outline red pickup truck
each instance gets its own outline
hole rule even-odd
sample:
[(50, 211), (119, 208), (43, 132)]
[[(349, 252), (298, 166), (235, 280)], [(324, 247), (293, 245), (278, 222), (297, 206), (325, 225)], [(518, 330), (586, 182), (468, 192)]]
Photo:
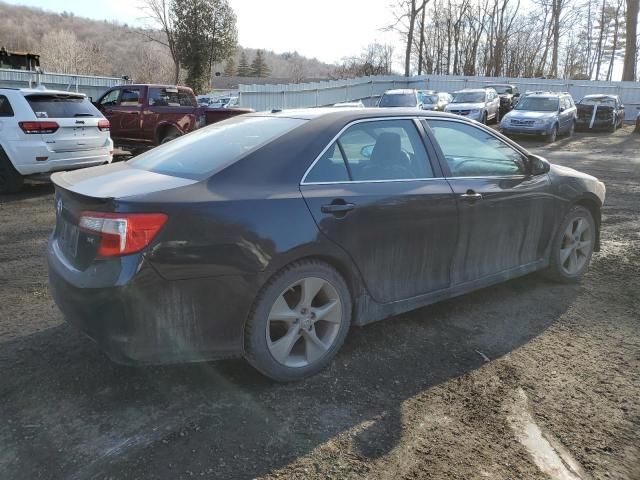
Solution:
[(237, 115), (254, 111), (250, 109), (236, 108), (219, 109), (200, 107), (191, 88), (180, 86), (140, 84), (132, 84), (113, 87), (105, 92), (94, 104), (111, 123), (111, 136), (116, 146), (135, 152), (147, 149), (172, 140), (203, 126)]

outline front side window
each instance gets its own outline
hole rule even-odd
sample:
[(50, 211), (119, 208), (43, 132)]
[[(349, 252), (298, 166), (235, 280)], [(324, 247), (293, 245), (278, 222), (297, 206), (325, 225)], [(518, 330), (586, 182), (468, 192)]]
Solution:
[(101, 105), (106, 106), (115, 105), (117, 104), (120, 91), (119, 89), (115, 89), (117, 90), (113, 90), (103, 97), (101, 101), (100, 102)]
[(89, 117), (102, 117), (102, 115), (86, 97), (81, 97), (53, 94), (38, 94), (36, 95), (30, 95), (25, 97), (37, 118), (55, 118), (59, 119), (64, 118)]
[(238, 116), (202, 128), (141, 154), (127, 163), (133, 167), (153, 172), (198, 180), (204, 179), (227, 167), (245, 155), (302, 124), (305, 120), (287, 118)]
[(3, 95), (0, 95), (0, 117), (13, 117), (14, 113), (10, 103), (7, 97)]
[(348, 128), (318, 161), (304, 180), (308, 183), (338, 182), (347, 181), (383, 181), (433, 178), (433, 172), (425, 149), (417, 129), (412, 120), (381, 120), (357, 123)]
[(523, 155), (512, 147), (481, 128), (459, 122), (444, 120), (429, 120), (428, 123), (444, 155), (452, 177), (464, 177), (503, 176), (522, 175), (526, 173), (526, 167)]

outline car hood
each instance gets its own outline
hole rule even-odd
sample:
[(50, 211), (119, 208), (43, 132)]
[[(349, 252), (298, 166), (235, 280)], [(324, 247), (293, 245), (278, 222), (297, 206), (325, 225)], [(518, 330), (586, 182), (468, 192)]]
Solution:
[(550, 120), (556, 117), (556, 112), (548, 112), (524, 111), (513, 110), (507, 114), (504, 118), (525, 119), (532, 120), (530, 119), (539, 120)]
[(76, 193), (90, 197), (99, 198), (123, 198), (182, 187), (197, 183), (196, 180), (156, 173), (136, 168), (123, 162), (114, 164), (82, 169), (66, 172), (55, 173), (51, 178), (56, 185)]
[(451, 103), (447, 105), (446, 110), (464, 110), (481, 109), (485, 107), (485, 103), (479, 102), (481, 103)]

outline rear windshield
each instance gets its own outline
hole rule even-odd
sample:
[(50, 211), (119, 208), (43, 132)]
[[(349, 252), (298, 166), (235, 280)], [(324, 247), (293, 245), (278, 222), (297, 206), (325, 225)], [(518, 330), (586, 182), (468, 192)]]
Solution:
[(416, 100), (416, 96), (413, 94), (384, 94), (380, 100), (379, 107), (415, 107), (417, 103)]
[(204, 179), (223, 169), (248, 153), (304, 123), (306, 120), (277, 117), (264, 117), (238, 116), (200, 129), (140, 155), (129, 162), (133, 167), (158, 173), (198, 180)]
[(89, 101), (86, 97), (81, 98), (59, 95), (31, 95), (25, 97), (37, 118), (58, 118), (91, 117), (102, 117), (102, 115)]
[(559, 107), (559, 102), (558, 98), (550, 97), (526, 97), (520, 101), (515, 108), (516, 110), (533, 111), (553, 112), (558, 111)]

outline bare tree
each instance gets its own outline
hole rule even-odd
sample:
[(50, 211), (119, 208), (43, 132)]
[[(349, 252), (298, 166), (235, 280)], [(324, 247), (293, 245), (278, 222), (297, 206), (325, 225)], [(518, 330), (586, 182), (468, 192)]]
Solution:
[(144, 7), (142, 7), (148, 17), (155, 26), (160, 28), (164, 35), (164, 38), (159, 37), (155, 32), (142, 31), (141, 33), (150, 41), (158, 43), (168, 48), (172, 58), (174, 66), (174, 83), (178, 83), (180, 75), (180, 58), (177, 40), (175, 23), (175, 17), (171, 8), (171, 2), (166, 0), (143, 0)]

